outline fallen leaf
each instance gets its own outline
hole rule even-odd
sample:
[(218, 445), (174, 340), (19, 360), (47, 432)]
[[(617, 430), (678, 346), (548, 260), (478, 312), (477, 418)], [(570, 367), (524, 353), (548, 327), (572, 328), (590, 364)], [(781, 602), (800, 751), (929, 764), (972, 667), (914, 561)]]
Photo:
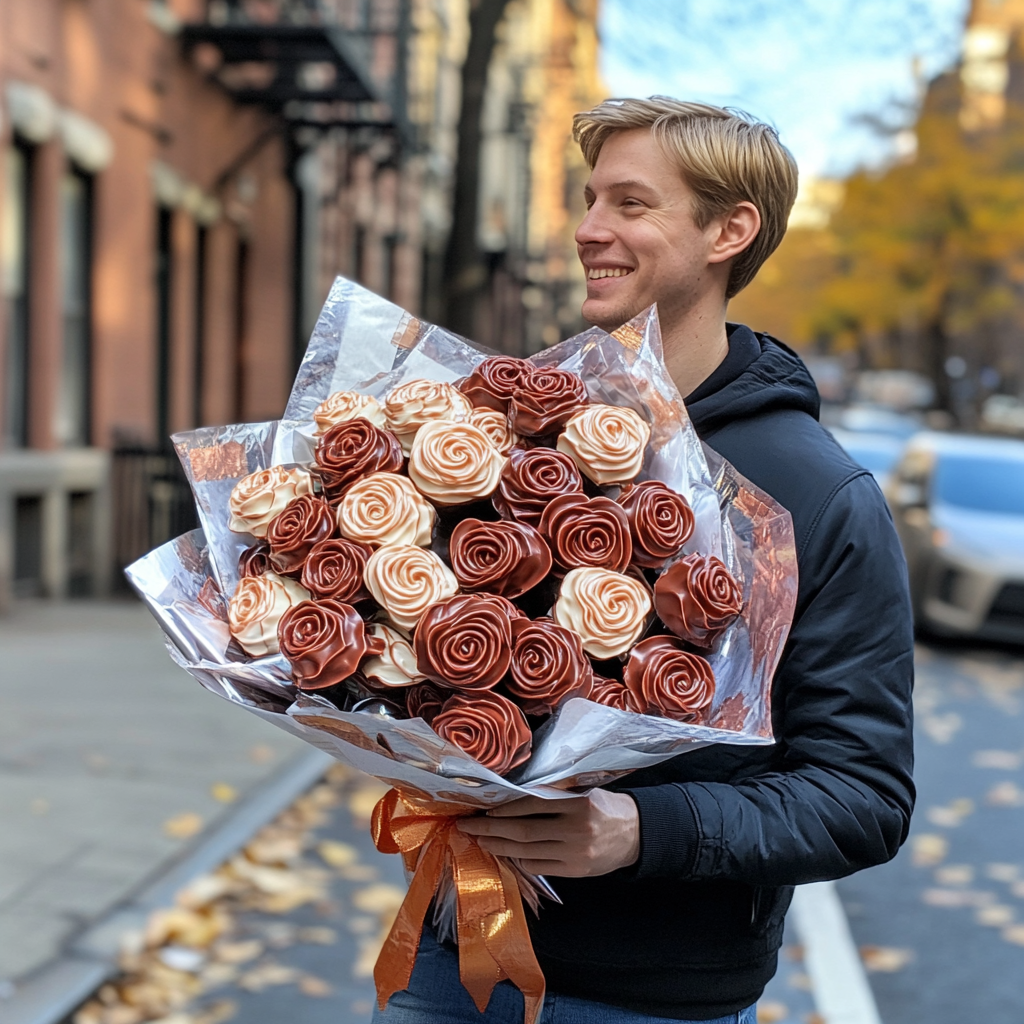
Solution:
[(986, 800), (990, 805), (1004, 807), (1015, 807), (1024, 806), (1024, 792), (1012, 781), (1008, 780), (1000, 783), (989, 790)]
[(948, 743), (963, 724), (962, 717), (953, 711), (943, 715), (926, 715), (922, 723), (924, 730), (933, 741), (940, 744)]
[(760, 1002), (757, 1006), (757, 1024), (778, 1024), (788, 1018), (789, 1014), (788, 1008), (785, 1004), (778, 1002), (771, 1001), (767, 1002)]
[(370, 917), (357, 915), (349, 918), (346, 923), (349, 931), (355, 934), (366, 934), (377, 927), (377, 923), (374, 918)]
[(1024, 881), (1017, 881), (1012, 884), (1010, 888), (1011, 894), (1019, 898), (1024, 899)]
[(179, 839), (191, 838), (201, 831), (203, 824), (203, 820), (201, 816), (193, 812), (184, 812), (165, 821), (163, 825), (163, 833), (170, 838)]
[(261, 835), (247, 845), (245, 849), (246, 856), (256, 863), (268, 865), (286, 865), (298, 859), (301, 855), (303, 847), (303, 839), (301, 835), (271, 834)]
[(935, 870), (935, 880), (939, 885), (948, 886), (958, 886), (970, 884), (974, 878), (974, 868), (969, 865), (948, 865)]
[(1001, 863), (992, 863), (986, 866), (986, 876), (992, 880), (1009, 884), (1013, 882), (1018, 878), (1019, 872), (1019, 868), (1017, 864)]
[(230, 892), (234, 887), (233, 880), (223, 874), (207, 874), (199, 876), (193, 880), (177, 894), (176, 901), (179, 906), (197, 910), (207, 906)]
[(1015, 770), (1021, 766), (1021, 756), (1013, 752), (1000, 750), (983, 750), (975, 752), (972, 758), (972, 762), (975, 767), (1010, 771)]
[(218, 961), (225, 964), (235, 965), (245, 963), (255, 959), (263, 953), (265, 946), (260, 940), (255, 939), (240, 941), (220, 941), (212, 948), (212, 955)]
[(1022, 946), (1024, 946), (1024, 925), (1014, 925), (1004, 929), (1001, 936), (1008, 942)]
[(239, 968), (231, 964), (214, 962), (207, 964), (200, 973), (200, 978), (205, 991), (233, 983), (239, 976)]
[(1012, 907), (999, 904), (995, 904), (978, 909), (975, 918), (978, 924), (993, 927), (1006, 927), (1012, 923), (1015, 915)]
[(945, 857), (948, 851), (948, 842), (944, 837), (934, 834), (922, 833), (911, 838), (912, 862), (915, 866), (933, 866), (939, 864)]
[(358, 858), (358, 854), (355, 848), (349, 844), (333, 840), (322, 840), (317, 847), (317, 851), (322, 859), (330, 866), (334, 868), (341, 868), (354, 864)]
[(267, 962), (256, 967), (247, 972), (240, 978), (238, 983), (239, 987), (252, 992), (259, 992), (268, 987), (295, 983), (301, 976), (301, 972), (295, 968), (273, 962)]
[(170, 945), (164, 947), (158, 951), (159, 959), (167, 966), (175, 970), (193, 973), (198, 971), (203, 965), (206, 959), (203, 953), (192, 947)]
[(248, 754), (250, 760), (257, 764), (266, 764), (275, 759), (275, 753), (271, 747), (261, 744), (250, 748)]
[(790, 987), (803, 991), (812, 991), (812, 981), (808, 974), (801, 972), (794, 972), (788, 976), (787, 981)]
[(382, 915), (383, 914), (397, 912), (405, 897), (405, 891), (394, 885), (384, 883), (380, 883), (357, 890), (352, 897), (353, 904), (357, 909), (367, 913)]
[(308, 926), (299, 929), (297, 933), (297, 941), (303, 943), (323, 945), (330, 945), (335, 944), (338, 940), (338, 934), (336, 930), (332, 928), (324, 926)]
[(926, 905), (949, 909), (954, 909), (966, 907), (980, 906), (978, 898), (981, 894), (966, 890), (958, 889), (929, 888), (922, 893), (922, 900)]
[(301, 993), (307, 996), (317, 998), (325, 998), (333, 995), (333, 987), (326, 981), (318, 977), (311, 975), (306, 975), (299, 979), (298, 986)]
[(890, 947), (871, 945), (860, 946), (861, 959), (867, 971), (876, 972), (893, 973), (903, 969), (914, 959), (913, 950)]
[(339, 869), (339, 873), (340, 877), (347, 881), (360, 882), (367, 882), (376, 880), (379, 876), (379, 872), (375, 867), (365, 864), (353, 864)]
[(231, 999), (220, 1000), (205, 1008), (195, 1019), (196, 1024), (223, 1024), (234, 1017), (237, 1013), (237, 1004)]
[(211, 786), (210, 793), (214, 800), (224, 803), (230, 803), (235, 801), (238, 796), (238, 791), (228, 783), (218, 782)]

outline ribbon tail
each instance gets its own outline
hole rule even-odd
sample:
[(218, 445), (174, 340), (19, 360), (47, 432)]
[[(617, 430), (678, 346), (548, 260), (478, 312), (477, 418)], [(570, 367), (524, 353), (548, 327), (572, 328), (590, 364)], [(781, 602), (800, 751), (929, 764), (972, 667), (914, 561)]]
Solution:
[(511, 866), (501, 858), (495, 858), (505, 895), (506, 907), (504, 911), (489, 916), (485, 930), (485, 940), (489, 949), (494, 945), (500, 947), (492, 952), (503, 972), (523, 994), (525, 1007), (524, 1024), (537, 1024), (543, 1006), (546, 988), (545, 978), (536, 957), (530, 937), (525, 913), (517, 880)]

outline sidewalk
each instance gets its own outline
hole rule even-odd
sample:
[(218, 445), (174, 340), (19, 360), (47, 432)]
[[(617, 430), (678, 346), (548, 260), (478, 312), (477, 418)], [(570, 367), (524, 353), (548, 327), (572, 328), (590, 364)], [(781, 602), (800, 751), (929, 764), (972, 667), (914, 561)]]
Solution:
[(230, 815), (232, 804), (274, 777), (309, 747), (204, 691), (169, 659), (158, 628), (142, 604), (127, 602), (23, 603), (0, 622), (0, 879), (0, 983), (6, 990), (55, 960), (71, 940), (145, 882), (160, 875), (202, 833)]

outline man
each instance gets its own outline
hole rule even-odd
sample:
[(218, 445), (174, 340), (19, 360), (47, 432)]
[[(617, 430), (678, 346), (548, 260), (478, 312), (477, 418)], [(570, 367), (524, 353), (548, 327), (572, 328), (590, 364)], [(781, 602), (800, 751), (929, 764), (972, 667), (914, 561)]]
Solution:
[[(774, 746), (711, 746), (640, 771), (553, 812), (551, 804), (532, 797), (460, 823), (487, 851), (519, 859), (528, 870), (551, 877), (563, 905), (546, 902), (530, 931), (550, 992), (541, 1024), (637, 1024), (662, 1020), (754, 1024), (754, 1004), (774, 972), (793, 885), (842, 876), (892, 858), (907, 835), (913, 803), (911, 726), (912, 630), (904, 561), (883, 499), (872, 477), (848, 458), (817, 422), (819, 396), (801, 360), (782, 343), (726, 321), (727, 301), (748, 283), (781, 240), (796, 193), (796, 166), (769, 126), (711, 106), (654, 98), (609, 101), (575, 118), (575, 134), (593, 171), (586, 189), (588, 212), (575, 236), (588, 281), (584, 317), (609, 331), (657, 302), (667, 363), (700, 437), (793, 514), (800, 581), (795, 623), (773, 686)], [(458, 1024), (521, 1021), (522, 999), (507, 981), (499, 985), (484, 1016), (458, 984), (457, 955), (426, 930), (410, 989), (396, 995), (379, 1021)]]

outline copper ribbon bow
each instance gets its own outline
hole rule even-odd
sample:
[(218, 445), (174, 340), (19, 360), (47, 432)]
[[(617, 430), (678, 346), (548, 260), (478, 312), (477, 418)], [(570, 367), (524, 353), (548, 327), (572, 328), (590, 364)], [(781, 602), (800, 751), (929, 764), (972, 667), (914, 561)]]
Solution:
[(517, 880), (509, 864), (483, 850), (475, 840), (455, 827), (459, 817), (467, 813), (465, 808), (431, 802), (419, 802), (393, 788), (375, 806), (372, 818), (372, 837), (379, 852), (402, 854), (407, 869), (414, 872), (408, 892), (376, 962), (374, 974), (379, 1006), (383, 1011), (391, 995), (408, 987), (416, 957), (426, 912), (441, 880), (446, 863), (450, 863), (457, 894), (457, 930), (461, 981), (481, 1013), (485, 1012), (493, 987), (501, 980), (510, 979), (523, 993), (525, 1004), (525, 1024), (536, 1024), (544, 1002), (545, 980), (533, 950)]

